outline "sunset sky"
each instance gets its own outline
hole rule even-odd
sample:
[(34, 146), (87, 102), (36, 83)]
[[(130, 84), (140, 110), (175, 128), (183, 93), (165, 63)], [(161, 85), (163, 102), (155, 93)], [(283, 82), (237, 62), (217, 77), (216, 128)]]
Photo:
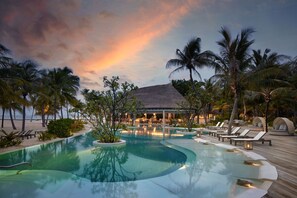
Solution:
[[(14, 58), (19, 61), (30, 59), (34, 60), (40, 64), (42, 68), (62, 67), (67, 66), (73, 69), (75, 75), (80, 76), (82, 88), (100, 89), (102, 85), (102, 77), (117, 75), (123, 80), (133, 83), (139, 87), (170, 83), (169, 75), (171, 70), (165, 69), (166, 62), (170, 59), (175, 57), (176, 48), (182, 49), (192, 37), (200, 37), (202, 41), (202, 50), (211, 50), (218, 54), (219, 47), (215, 42), (222, 38), (218, 31), (224, 26), (228, 27), (234, 35), (239, 33), (242, 28), (253, 27), (256, 31), (254, 35), (255, 42), (252, 46), (253, 49), (262, 49), (269, 48), (273, 51), (293, 57), (297, 56), (297, 0), (291, 0), (158, 0), (26, 0), (0, 0), (0, 43), (10, 49)], [(208, 78), (215, 73), (209, 69), (198, 70), (203, 78)], [(172, 76), (175, 79), (188, 79), (189, 73), (186, 71)]]

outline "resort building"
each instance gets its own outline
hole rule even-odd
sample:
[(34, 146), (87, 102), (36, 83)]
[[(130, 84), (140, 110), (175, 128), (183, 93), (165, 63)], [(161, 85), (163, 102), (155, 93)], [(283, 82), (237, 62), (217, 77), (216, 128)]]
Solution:
[(176, 114), (182, 111), (181, 103), (187, 103), (186, 99), (170, 84), (165, 84), (163, 85), (158, 85), (139, 88), (133, 93), (137, 100), (141, 102), (141, 105), (138, 110), (142, 117), (135, 120), (141, 123), (162, 123), (162, 118), (168, 124), (172, 119), (176, 119)]

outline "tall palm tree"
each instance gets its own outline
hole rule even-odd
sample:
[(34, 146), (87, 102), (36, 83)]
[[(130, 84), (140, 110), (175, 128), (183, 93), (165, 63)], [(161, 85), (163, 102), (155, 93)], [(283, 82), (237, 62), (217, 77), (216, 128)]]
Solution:
[(281, 62), (289, 58), (286, 56), (278, 54), (274, 52), (271, 54), (270, 49), (266, 49), (262, 55), (261, 50), (253, 50), (253, 66), (251, 71), (248, 77), (250, 91), (251, 90), (263, 96), (266, 104), (265, 113), (265, 128), (264, 128), (267, 133), (268, 129), (268, 123), (267, 121), (268, 117), (269, 105), (273, 97), (277, 95), (278, 93), (283, 91), (290, 86), (289, 82), (286, 79), (286, 73), (287, 75), (286, 69)]
[(22, 130), (25, 130), (26, 110), (26, 106), (29, 106), (28, 96), (33, 93), (34, 87), (35, 87), (39, 77), (38, 65), (34, 62), (30, 60), (27, 60), (23, 62), (15, 65), (16, 79), (17, 86), (18, 85), (21, 92), (21, 96), (22, 96), (24, 101), (23, 105), (22, 114), (23, 119), (22, 124)]
[[(53, 100), (53, 104), (54, 112), (56, 112), (59, 108), (61, 111), (61, 116), (62, 114), (62, 108), (66, 103), (67, 102), (71, 104), (75, 103), (77, 101), (76, 100), (75, 96), (79, 88), (79, 77), (74, 75), (71, 69), (67, 67), (62, 68), (64, 69), (59, 68), (57, 69), (55, 68), (49, 71), (47, 77), (48, 75), (48, 83), (47, 85), (50, 90), (49, 89), (50, 96), (51, 96)], [(56, 113), (54, 113), (54, 119), (56, 119)]]
[(244, 74), (248, 69), (250, 65), (251, 59), (249, 52), (250, 47), (255, 41), (250, 39), (250, 38), (254, 30), (250, 28), (244, 29), (233, 39), (229, 30), (225, 26), (220, 30), (220, 34), (224, 37), (216, 43), (220, 46), (220, 57), (217, 57), (217, 64), (213, 65), (215, 69), (215, 73), (214, 77), (220, 80), (224, 85), (229, 87), (233, 95), (233, 107), (229, 121), (228, 132), (229, 134), (231, 131), (231, 127), (236, 114), (238, 110), (238, 102), (242, 87), (241, 80)]
[(176, 54), (177, 58), (169, 60), (166, 65), (166, 68), (177, 67), (176, 69), (175, 69), (171, 72), (169, 78), (173, 73), (185, 70), (189, 70), (189, 74), (191, 83), (193, 83), (193, 73), (198, 75), (201, 80), (201, 78), (200, 74), (197, 69), (199, 69), (205, 66), (210, 65), (213, 59), (212, 58), (213, 53), (211, 51), (207, 51), (201, 52), (201, 43), (200, 45), (201, 39), (199, 38), (192, 38), (187, 44), (182, 51), (179, 49), (176, 50)]

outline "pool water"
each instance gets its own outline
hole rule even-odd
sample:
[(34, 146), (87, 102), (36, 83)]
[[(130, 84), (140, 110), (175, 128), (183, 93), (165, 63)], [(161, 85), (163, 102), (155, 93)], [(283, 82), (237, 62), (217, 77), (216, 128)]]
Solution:
[(176, 170), (183, 166), (186, 161), (186, 155), (179, 151), (162, 145), (159, 140), (149, 139), (141, 139), (134, 137), (128, 137), (124, 138), (127, 142), (125, 146), (99, 147), (92, 146), (93, 139), (91, 133), (86, 134), (86, 135), (68, 139), (61, 141), (17, 151), (0, 155), (0, 163), (2, 166), (15, 164), (23, 162), (28, 162), (33, 166), (23, 165), (8, 170), (53, 170), (66, 172), (88, 179), (92, 182), (108, 182), (131, 181), (161, 176)]
[[(136, 197), (146, 198), (157, 197), (167, 198), (176, 197), (204, 197), (208, 198), (217, 197), (223, 198), (234, 197), (262, 197), (268, 191), (262, 186), (267, 186), (266, 181), (259, 178), (260, 167), (247, 166), (243, 162), (249, 158), (240, 152), (227, 152), (225, 148), (210, 144), (199, 143), (189, 137), (183, 138), (174, 138), (163, 140), (159, 138), (155, 139), (151, 136), (143, 137), (136, 136), (135, 134), (125, 135), (126, 145), (111, 147), (94, 147), (91, 133), (53, 143), (33, 147), (0, 155), (0, 165), (10, 165), (22, 162), (30, 162), (33, 166), (24, 165), (8, 169), (0, 169), (0, 197), (41, 198), (64, 197), (79, 198), (83, 197), (88, 198), (99, 197), (114, 198), (123, 197), (127, 198)], [(236, 184), (237, 179), (248, 179), (256, 186), (251, 189), (240, 187)]]

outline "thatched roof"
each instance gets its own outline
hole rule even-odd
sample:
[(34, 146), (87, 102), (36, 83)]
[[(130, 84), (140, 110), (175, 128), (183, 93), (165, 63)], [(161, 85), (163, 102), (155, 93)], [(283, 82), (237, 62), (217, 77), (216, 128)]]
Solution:
[(152, 109), (158, 110), (167, 109), (177, 109), (182, 108), (177, 104), (179, 103), (180, 104), (182, 102), (186, 102), (185, 98), (170, 84), (166, 84), (164, 85), (159, 85), (147, 87), (140, 88), (135, 91), (134, 94), (137, 100), (141, 102), (143, 106), (142, 107), (147, 110)]

